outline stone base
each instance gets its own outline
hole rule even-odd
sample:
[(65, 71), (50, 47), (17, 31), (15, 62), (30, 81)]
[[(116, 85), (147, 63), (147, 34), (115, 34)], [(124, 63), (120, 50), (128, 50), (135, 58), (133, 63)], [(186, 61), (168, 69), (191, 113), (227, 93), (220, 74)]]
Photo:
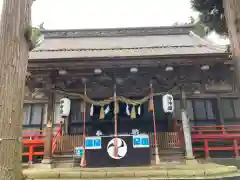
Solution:
[(41, 164), (36, 164), (32, 165), (32, 167), (42, 169), (50, 169), (55, 168), (55, 164), (45, 164), (39, 163)]
[(240, 160), (240, 156), (236, 156), (236, 158), (235, 156), (236, 160)]
[(159, 152), (158, 149), (157, 145), (155, 148), (155, 165), (159, 165), (160, 164), (160, 160), (158, 152)]
[(52, 161), (51, 159), (43, 159), (41, 164), (34, 165), (34, 167), (38, 166), (36, 167), (46, 169), (51, 169), (55, 167), (55, 165)]
[(185, 164), (188, 165), (197, 165), (198, 163), (199, 162), (195, 159), (185, 159)]
[(151, 166), (129, 167), (103, 168), (70, 168), (56, 168), (54, 171), (50, 169), (43, 169), (35, 168), (37, 169), (32, 168), (27, 170), (23, 170), (23, 173), (27, 178), (32, 179), (44, 180), (51, 179), (62, 179), (68, 180), (72, 179), (87, 180), (94, 179), (103, 180), (110, 179), (135, 180), (164, 179), (197, 179), (215, 179), (221, 179), (225, 176), (233, 175), (233, 173), (237, 173), (237, 167), (233, 166), (227, 166), (219, 165), (211, 163), (201, 164), (200, 163), (197, 165), (185, 165), (183, 164), (179, 165), (170, 167), (163, 164), (160, 166)]
[(51, 164), (52, 162), (52, 160), (50, 159), (44, 159), (40, 162), (43, 164)]

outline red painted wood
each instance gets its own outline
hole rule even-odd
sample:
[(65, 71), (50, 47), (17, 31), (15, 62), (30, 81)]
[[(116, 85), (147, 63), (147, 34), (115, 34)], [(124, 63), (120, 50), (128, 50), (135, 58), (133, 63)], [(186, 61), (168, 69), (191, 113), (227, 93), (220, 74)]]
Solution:
[[(34, 130), (32, 131), (26, 131), (22, 138), (23, 147), (27, 147), (28, 148), (28, 152), (23, 152), (22, 155), (24, 156), (28, 156), (28, 161), (31, 162), (33, 161), (33, 156), (36, 155), (44, 155), (44, 151), (39, 152), (35, 152), (34, 149), (34, 147), (44, 147), (44, 141), (45, 135), (41, 134), (35, 134), (41, 132), (38, 130), (34, 131)], [(60, 126), (58, 130), (54, 136), (53, 137), (53, 141), (52, 148), (53, 152), (54, 152), (56, 148), (57, 138), (62, 135), (62, 120), (60, 123)]]
[(240, 133), (238, 134), (192, 134), (192, 139), (227, 139), (240, 138)]
[[(239, 156), (239, 148), (238, 141), (240, 138), (240, 125), (229, 125), (223, 126), (225, 125), (220, 125), (218, 126), (193, 126), (192, 129), (192, 142), (204, 142), (204, 147), (193, 148), (193, 151), (204, 151), (205, 153), (205, 157), (209, 157), (209, 151), (218, 151), (229, 150), (233, 151), (235, 156)], [(228, 147), (218, 146), (220, 147), (209, 147), (209, 142), (212, 142), (223, 141), (226, 140), (233, 142), (232, 146)], [(232, 132), (231, 134), (228, 132)]]
[[(234, 148), (232, 147), (209, 147), (208, 150), (211, 151), (217, 151), (230, 150), (234, 150)], [(197, 148), (193, 148), (194, 151), (203, 151), (206, 149), (203, 147), (199, 147)]]
[[(202, 142), (204, 143), (203, 147), (196, 147), (198, 148), (193, 147), (193, 151), (204, 151), (205, 155), (205, 157), (209, 157), (209, 151), (220, 151), (225, 150), (229, 151), (229, 150), (233, 151), (236, 157), (239, 156), (239, 152), (240, 146), (239, 147), (238, 142), (240, 139), (240, 125), (219, 125), (215, 126), (192, 126), (192, 142)], [(232, 146), (228, 147), (218, 146), (220, 147), (209, 147), (209, 142), (216, 142), (223, 141), (225, 140), (233, 142)], [(174, 120), (174, 129), (180, 129), (181, 125), (181, 121)]]
[(234, 139), (233, 142), (234, 153), (237, 158), (239, 156), (239, 152), (238, 139)]

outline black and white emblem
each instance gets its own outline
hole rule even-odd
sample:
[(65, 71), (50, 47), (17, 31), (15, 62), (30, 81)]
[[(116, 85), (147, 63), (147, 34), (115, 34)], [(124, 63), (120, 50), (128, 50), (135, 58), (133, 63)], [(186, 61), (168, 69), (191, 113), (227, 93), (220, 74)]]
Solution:
[[(117, 160), (120, 159), (121, 159), (126, 155), (127, 151), (127, 145), (125, 141), (123, 139), (119, 138), (113, 138), (108, 144), (107, 147), (107, 151), (110, 157)], [(116, 139), (117, 151), (117, 156), (115, 156), (115, 139)]]

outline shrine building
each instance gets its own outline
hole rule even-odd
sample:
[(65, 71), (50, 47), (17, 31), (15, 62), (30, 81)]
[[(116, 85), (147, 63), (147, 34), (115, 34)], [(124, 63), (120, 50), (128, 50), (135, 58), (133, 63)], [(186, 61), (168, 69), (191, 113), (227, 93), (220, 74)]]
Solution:
[[(84, 133), (88, 136), (94, 136), (99, 129), (103, 134), (113, 134), (115, 120), (114, 96), (119, 100), (117, 111), (117, 133), (130, 133), (133, 129), (137, 129), (141, 132), (148, 133), (153, 133), (154, 129), (153, 115), (156, 121), (156, 132), (161, 133), (175, 132), (174, 122), (181, 119), (180, 106), (181, 92), (186, 93), (186, 110), (190, 121), (190, 126), (219, 125), (237, 125), (240, 118), (240, 100), (237, 95), (236, 80), (231, 58), (226, 46), (218, 45), (200, 37), (193, 32), (193, 25), (171, 27), (152, 27), (105, 29), (63, 30), (43, 30), (44, 40), (41, 45), (30, 52), (28, 68), (29, 75), (27, 79), (24, 106), (24, 117), (23, 126), (24, 130), (35, 129), (42, 130), (50, 123), (54, 130), (58, 129), (61, 121), (59, 102), (61, 97), (68, 97), (71, 101), (71, 109), (70, 114), (64, 121), (64, 136), (79, 136)], [(164, 113), (162, 106), (162, 95), (167, 93), (173, 95), (175, 107), (173, 115)], [(149, 111), (149, 97), (152, 93), (155, 114)], [(85, 130), (82, 124), (85, 123)]]

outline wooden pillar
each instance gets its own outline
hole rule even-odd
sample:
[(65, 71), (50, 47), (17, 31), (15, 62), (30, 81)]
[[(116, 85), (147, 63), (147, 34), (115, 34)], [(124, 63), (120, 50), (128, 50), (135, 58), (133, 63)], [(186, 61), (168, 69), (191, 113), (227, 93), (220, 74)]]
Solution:
[(175, 131), (174, 126), (174, 121), (172, 115), (173, 114), (167, 114), (167, 118), (168, 124), (167, 123), (168, 127), (168, 132), (174, 132)]
[(194, 159), (192, 147), (191, 133), (189, 123), (189, 119), (187, 115), (186, 106), (186, 95), (183, 89), (181, 89), (180, 104), (181, 113), (181, 117), (183, 128), (184, 137), (185, 145), (185, 151), (186, 149), (185, 156), (186, 160), (192, 160)]
[(43, 117), (41, 125), (41, 130), (44, 130), (47, 122), (47, 118), (49, 117), (47, 117), (48, 111), (47, 113), (48, 109), (48, 104), (46, 103), (44, 104), (43, 113)]
[(219, 119), (217, 123), (221, 123), (219, 124), (216, 125), (224, 125), (225, 123), (224, 122), (223, 109), (221, 100), (220, 96), (217, 96), (217, 108), (219, 115)]
[(48, 103), (47, 118), (47, 122), (45, 130), (45, 134), (44, 155), (42, 163), (45, 164), (51, 164), (52, 160), (52, 147), (53, 129), (54, 116), (55, 104), (55, 94), (52, 90), (50, 93), (49, 91)]
[(69, 130), (69, 121), (68, 117), (64, 117), (64, 135), (68, 135), (69, 133), (68, 128)]

